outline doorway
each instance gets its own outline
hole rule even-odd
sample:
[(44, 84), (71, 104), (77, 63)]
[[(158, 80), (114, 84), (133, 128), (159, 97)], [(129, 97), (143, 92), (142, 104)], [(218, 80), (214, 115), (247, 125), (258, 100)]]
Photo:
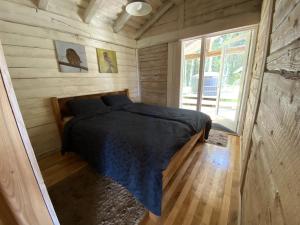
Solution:
[(182, 46), (182, 61), (183, 69), (181, 75), (180, 108), (199, 111), (207, 114), (212, 118), (213, 122), (221, 125), (237, 133), (237, 131), (243, 98), (243, 92), (245, 84), (245, 79), (249, 63), (249, 56), (251, 41), (253, 34), (252, 29), (238, 31), (225, 33), (217, 35), (207, 36), (183, 41)]

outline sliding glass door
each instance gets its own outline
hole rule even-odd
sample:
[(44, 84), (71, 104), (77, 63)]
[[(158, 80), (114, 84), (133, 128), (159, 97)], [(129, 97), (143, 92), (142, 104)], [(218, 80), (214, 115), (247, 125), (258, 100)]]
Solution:
[[(212, 118), (213, 122), (218, 123), (236, 132), (238, 121), (244, 84), (244, 80), (247, 69), (250, 44), (252, 34), (251, 30), (243, 31), (214, 36), (200, 38), (183, 42), (183, 64), (184, 68), (181, 79), (181, 99), (180, 104), (181, 108), (201, 111), (207, 114)], [(203, 42), (203, 49), (201, 46)]]
[(183, 72), (181, 78), (181, 90), (180, 107), (186, 109), (194, 110), (198, 110), (197, 104), (198, 104), (199, 79), (200, 60), (202, 39), (195, 39), (197, 40), (185, 41), (183, 44), (183, 54), (184, 58), (183, 67)]

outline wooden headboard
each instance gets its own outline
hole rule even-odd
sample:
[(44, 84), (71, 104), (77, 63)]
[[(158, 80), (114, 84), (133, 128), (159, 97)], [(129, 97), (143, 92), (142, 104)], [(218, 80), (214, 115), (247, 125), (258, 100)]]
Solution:
[(68, 108), (66, 104), (69, 100), (84, 99), (98, 99), (103, 96), (112, 95), (125, 95), (129, 96), (129, 92), (128, 89), (124, 89), (126, 90), (112, 92), (108, 92), (100, 93), (85, 95), (76, 96), (62, 97), (52, 97), (51, 100), (52, 105), (57, 125), (59, 129), (60, 134), (62, 137), (64, 125), (64, 119), (67, 117), (71, 117), (72, 115)]

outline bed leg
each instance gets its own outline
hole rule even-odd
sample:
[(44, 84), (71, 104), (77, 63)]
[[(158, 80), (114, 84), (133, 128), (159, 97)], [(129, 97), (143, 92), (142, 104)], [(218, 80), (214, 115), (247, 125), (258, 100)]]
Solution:
[(156, 225), (162, 225), (161, 217), (157, 216), (154, 214), (150, 212), (149, 213), (149, 218), (152, 223)]
[(203, 130), (201, 135), (198, 141), (200, 143), (205, 143), (205, 131)]

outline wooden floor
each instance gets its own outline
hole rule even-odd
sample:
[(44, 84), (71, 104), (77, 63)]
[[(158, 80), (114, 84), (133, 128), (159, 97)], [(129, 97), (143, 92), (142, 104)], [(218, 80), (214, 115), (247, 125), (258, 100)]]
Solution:
[(63, 156), (58, 152), (57, 152), (38, 161), (44, 180), (45, 183), (48, 188), (61, 181), (67, 177), (77, 172), (81, 169), (88, 165), (87, 164), (87, 163), (79, 158), (78, 156), (72, 153), (69, 153)]
[[(239, 150), (239, 137), (233, 136), (229, 136), (228, 148), (219, 147), (215, 145), (207, 144), (198, 145), (185, 163), (177, 172), (164, 191), (163, 205), (161, 221), (158, 223), (165, 225), (234, 225), (238, 224), (239, 194), (240, 159)], [(151, 225), (155, 224), (148, 216), (142, 224), (145, 225)]]
[[(141, 225), (152, 225), (156, 224), (171, 225), (238, 225), (239, 206), (240, 202), (239, 193), (240, 161), (240, 143), (239, 137), (233, 136), (229, 136), (229, 140), (228, 147), (224, 148), (209, 144), (199, 144), (192, 153), (184, 164), (180, 168), (166, 187), (164, 192), (162, 216), (160, 222), (154, 222), (147, 216)], [(71, 155), (62, 158), (60, 155), (56, 154), (49, 158), (45, 158), (39, 163), (47, 186), (50, 186), (60, 181), (71, 174), (86, 166), (86, 163), (82, 162), (77, 156)], [(53, 160), (59, 160), (58, 163), (52, 164)]]

